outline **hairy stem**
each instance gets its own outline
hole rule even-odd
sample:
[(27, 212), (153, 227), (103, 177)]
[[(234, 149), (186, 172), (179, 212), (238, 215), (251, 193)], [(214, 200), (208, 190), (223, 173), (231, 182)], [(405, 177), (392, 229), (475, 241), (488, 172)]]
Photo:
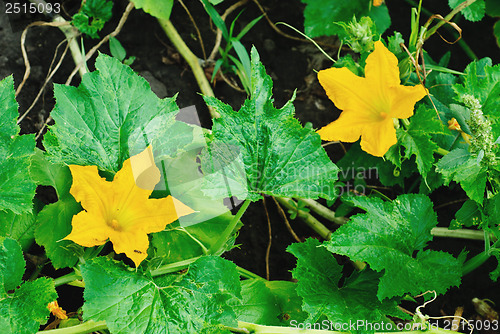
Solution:
[(79, 325), (63, 328), (49, 330), (41, 331), (37, 332), (37, 334), (82, 334), (95, 332), (107, 329), (105, 321), (93, 322), (95, 321), (90, 320)]
[[(200, 64), (200, 60), (189, 48), (185, 43), (182, 38), (177, 31), (170, 20), (158, 19), (158, 21), (164, 31), (170, 40), (188, 64), (193, 72), (193, 76), (194, 75), (202, 94), (206, 96), (213, 97), (215, 96), (208, 80), (203, 69)], [(219, 113), (209, 106), (209, 111), (212, 118), (216, 118), (220, 117)]]
[(248, 198), (242, 205), (235, 216), (234, 216), (232, 220), (228, 225), (219, 238), (216, 243), (211, 246), (207, 254), (216, 254), (223, 246), (227, 241), (230, 236), (251, 202)]

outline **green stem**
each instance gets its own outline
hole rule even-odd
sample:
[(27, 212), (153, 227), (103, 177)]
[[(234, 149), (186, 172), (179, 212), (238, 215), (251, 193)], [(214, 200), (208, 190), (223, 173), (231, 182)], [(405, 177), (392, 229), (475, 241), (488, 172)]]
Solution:
[(265, 280), (265, 279), (250, 271), (241, 267), (237, 266), (237, 270), (241, 276), (245, 278), (252, 279)]
[(41, 331), (37, 332), (37, 334), (82, 334), (95, 332), (107, 329), (105, 321), (95, 322), (91, 320), (86, 322), (79, 325), (63, 328), (49, 330)]
[(200, 257), (195, 257), (189, 259), (169, 264), (161, 266), (158, 268), (154, 270), (150, 271), (151, 276), (158, 276), (175, 272), (182, 270), (186, 268), (192, 263), (196, 261)]
[[(186, 61), (192, 70), (196, 80), (198, 84), (203, 95), (211, 97), (215, 96), (208, 80), (206, 76), (204, 71), (200, 65), (198, 57), (192, 53), (192, 52), (189, 48), (185, 43), (173, 25), (170, 20), (158, 19), (158, 21), (164, 31), (170, 40), (174, 45), (179, 52)], [(216, 118), (220, 117), (220, 114), (212, 108), (210, 107), (208, 108), (212, 118)]]
[(74, 272), (72, 272), (68, 274), (54, 279), (55, 288), (56, 287), (78, 280), (81, 280), (82, 278), (81, 276)]
[(440, 147), (438, 147), (438, 148), (434, 150), (434, 154), (435, 153), (439, 154), (443, 156), (444, 156), (451, 152), (447, 150)]
[(500, 246), (500, 242), (498, 239), (495, 243), (482, 252), (465, 262), (462, 270), (464, 275), (468, 274), (486, 262), (491, 256), (491, 250)]
[(473, 3), (477, 1), (478, 0), (466, 0), (453, 9), (444, 19), (437, 22), (432, 28), (427, 31), (424, 37), (424, 40), (426, 40), (431, 36), (442, 26), (447, 22), (449, 21), (458, 13), (463, 9), (469, 6)]
[(212, 245), (208, 251), (208, 254), (216, 254), (221, 249), (233, 232), (237, 224), (247, 209), (251, 202), (252, 201), (247, 198), (226, 228), (222, 233), (217, 242)]
[[(297, 216), (299, 217), (308, 225), (319, 235), (325, 240), (329, 240), (332, 232), (327, 228), (320, 222), (310, 214), (302, 210), (298, 210)], [(282, 205), (288, 209), (293, 210), (297, 210), (297, 204), (292, 199), (284, 197), (276, 197), (276, 200)], [(292, 202), (296, 204), (292, 204)]]
[(484, 240), (485, 236), (485, 231), (480, 231), (463, 229), (451, 230), (447, 228), (443, 227), (436, 227), (431, 230), (431, 234), (436, 237), (442, 237), (453, 238), (473, 240)]
[(345, 224), (348, 220), (347, 218), (343, 217), (336, 217), (335, 212), (324, 206), (312, 199), (301, 199), (309, 208), (317, 214), (326, 219), (336, 224), (341, 225)]

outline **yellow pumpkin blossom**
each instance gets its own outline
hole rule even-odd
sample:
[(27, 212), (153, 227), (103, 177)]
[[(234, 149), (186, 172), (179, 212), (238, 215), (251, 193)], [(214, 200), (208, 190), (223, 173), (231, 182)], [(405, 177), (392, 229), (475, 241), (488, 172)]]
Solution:
[(65, 310), (64, 310), (59, 306), (57, 301), (53, 301), (48, 304), (47, 307), (52, 314), (59, 319), (63, 320), (68, 319), (67, 315)]
[[(73, 217), (71, 233), (65, 238), (85, 247), (90, 247), (104, 244), (108, 239), (113, 243), (113, 247), (116, 253), (124, 253), (138, 266), (147, 256), (147, 251), (149, 244), (148, 233), (160, 232), (169, 224), (181, 217), (194, 212), (192, 209), (171, 196), (160, 199), (148, 199), (153, 190), (144, 189), (138, 186), (134, 177), (131, 159), (127, 159), (123, 164), (122, 169), (117, 172), (112, 182), (108, 182), (98, 175), (98, 170), (96, 166), (84, 166), (70, 165), (73, 182), (70, 192), (79, 203), (80, 201), (84, 210)], [(159, 175), (159, 171), (156, 166), (148, 172)], [(159, 182), (159, 177), (155, 183)]]
[(373, 5), (376, 6), (381, 6), (383, 4), (384, 0), (373, 0)]
[(366, 58), (365, 77), (359, 77), (346, 68), (332, 68), (319, 71), (318, 76), (319, 81), (334, 104), (343, 111), (337, 120), (322, 128), (318, 132), (323, 140), (333, 141), (356, 142), (361, 136), (361, 148), (369, 154), (381, 157), (388, 151), (390, 147), (397, 143), (396, 132), (392, 118), (404, 119), (412, 116), (415, 103), (426, 95), (426, 90), (422, 85), (410, 86), (404, 86), (400, 84), (398, 61), (395, 55), (390, 52), (379, 40), (375, 44), (375, 50)]

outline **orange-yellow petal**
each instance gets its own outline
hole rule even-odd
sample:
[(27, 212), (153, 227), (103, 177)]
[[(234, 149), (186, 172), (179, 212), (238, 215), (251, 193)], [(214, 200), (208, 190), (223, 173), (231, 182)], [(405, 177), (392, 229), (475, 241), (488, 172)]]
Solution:
[(344, 111), (354, 111), (359, 115), (364, 114), (369, 115), (378, 113), (373, 100), (373, 88), (368, 86), (365, 78), (359, 77), (346, 68), (331, 68), (318, 72), (318, 80), (325, 90), (330, 100), (334, 103), (336, 107)]
[[(379, 95), (385, 95), (385, 88), (393, 86), (398, 86), (400, 83), (400, 76), (398, 64), (398, 61), (395, 55), (388, 50), (381, 41), (374, 42), (375, 48), (373, 52), (366, 58), (365, 77), (370, 84), (373, 84), (373, 88), (377, 89), (376, 94)], [(370, 95), (374, 95), (373, 90)]]
[(146, 233), (139, 233), (136, 231), (130, 231), (115, 232), (110, 235), (110, 241), (112, 242), (114, 251), (118, 254), (123, 253), (135, 263), (136, 267), (147, 257), (147, 250), (149, 246), (149, 241), (148, 237)]
[(405, 119), (413, 116), (414, 107), (416, 103), (427, 95), (427, 91), (423, 85), (410, 86), (406, 86), (398, 85), (400, 86), (392, 87), (388, 88), (388, 91), (391, 96), (391, 108), (390, 117), (394, 118)]
[(379, 123), (373, 126), (367, 126), (363, 128), (363, 132), (361, 136), (361, 142), (360, 142), (362, 150), (374, 156), (381, 157), (388, 151), (390, 147), (397, 143), (396, 130), (394, 127), (392, 119), (387, 120)]
[(101, 245), (105, 243), (111, 234), (112, 230), (107, 224), (103, 217), (86, 211), (83, 211), (72, 217), (72, 230), (70, 234), (63, 239), (66, 240), (70, 240), (85, 247), (91, 247)]
[(70, 192), (77, 202), (81, 202), (82, 207), (86, 210), (91, 212), (95, 215), (101, 216), (105, 216), (109, 207), (110, 207), (113, 192), (111, 183), (100, 177), (96, 166), (87, 166), (69, 165), (70, 170), (73, 178), (73, 183)]
[(367, 118), (362, 114), (357, 114), (354, 112), (343, 112), (337, 120), (331, 123), (317, 131), (317, 132), (323, 140), (333, 141), (337, 140), (347, 142), (354, 142), (358, 140), (362, 132), (362, 128), (372, 123), (373, 121)]

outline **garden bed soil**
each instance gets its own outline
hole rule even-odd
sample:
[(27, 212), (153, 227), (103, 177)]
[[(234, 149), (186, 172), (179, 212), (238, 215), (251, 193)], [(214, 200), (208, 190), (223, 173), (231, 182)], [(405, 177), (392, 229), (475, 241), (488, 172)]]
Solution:
[[(317, 82), (314, 72), (332, 65), (316, 49), (309, 44), (287, 38), (276, 32), (263, 18), (241, 41), (248, 48), (254, 43), (268, 72), (273, 77), (275, 105), (280, 107), (291, 98), (293, 91), (297, 88), (296, 116), (302, 123), (311, 122), (316, 129), (327, 124), (337, 117), (338, 113)], [(195, 106), (203, 126), (210, 127), (211, 123), (208, 111), (199, 93), (199, 89), (189, 68), (179, 55), (155, 20), (140, 10), (133, 10), (118, 37), (129, 55), (137, 57), (131, 67), (148, 80), (159, 97), (172, 96), (178, 92), (177, 102), (180, 108)], [(453, 315), (457, 307), (464, 306), (464, 317), (471, 319), (478, 316), (471, 302), (472, 298), (489, 299), (500, 306), (500, 283), (491, 282), (487, 274), (496, 266), (496, 260), (490, 259), (486, 264), (464, 278), (460, 288), (454, 288), (426, 308), (424, 312), (435, 316)], [(238, 247), (224, 255), (240, 266), (264, 277), (266, 273), (265, 257), (269, 241), (268, 225), (262, 201), (251, 205), (242, 220), (244, 224), (237, 239)], [(56, 47), (65, 38), (58, 29), (49, 27), (35, 27), (30, 29), (25, 43), (31, 66), (31, 74), (17, 99), (22, 113), (28, 108), (43, 84)], [(2, 12), (0, 16), (0, 79), (13, 73), (16, 86), (20, 84), (25, 70), (20, 47), (21, 32), (26, 25), (36, 20), (47, 20), (41, 15), (7, 15)], [(295, 266), (295, 259), (285, 248), (295, 241), (287, 229), (272, 200), (266, 201), (272, 228), (272, 243), (269, 261), (270, 279), (291, 280), (290, 270)], [(44, 91), (40, 100), (21, 124), (22, 133), (39, 133), (54, 104), (52, 83), (64, 83), (75, 66), (68, 55), (61, 67)], [(463, 37), (480, 58), (488, 56), (496, 63), (500, 62), (500, 53), (491, 32), (494, 20), (487, 18), (482, 22), (472, 24), (463, 20), (458, 23), (463, 30)], [(297, 0), (289, 1), (270, 0), (261, 2), (271, 20), (286, 22), (302, 30), (304, 4)], [(459, 187), (439, 189), (432, 194), (441, 225), (447, 226), (462, 203), (447, 204), (453, 201), (467, 198)], [(449, 68), (462, 71), (470, 61), (458, 45), (449, 45), (435, 35), (425, 45), (426, 49), (435, 60), (449, 50), (453, 50)], [(171, 20), (195, 54), (202, 54), (194, 27), (182, 7), (177, 2), (173, 9)], [(197, 0), (187, 4), (201, 31), (206, 52), (210, 53), (216, 36), (205, 12)], [(387, 1), (393, 22), (390, 31), (399, 30), (407, 39), (409, 35), (410, 6), (401, 1)], [(430, 244), (433, 249), (448, 251), (456, 256), (466, 247), (471, 257), (483, 249), (483, 243), (453, 239), (436, 239)], [(238, 109), (246, 95), (236, 91), (220, 80), (214, 87), (215, 96)], [(81, 288), (59, 286), (61, 307), (71, 312), (82, 304)], [(261, 13), (253, 2), (249, 1), (237, 22), (238, 31)], [(113, 30), (126, 5), (125, 1), (115, 1), (113, 19), (99, 35), (103, 36)], [(300, 219), (289, 221), (299, 238), (318, 237)], [(38, 188), (37, 198), (46, 203), (57, 200), (50, 187)], [(431, 11), (445, 15), (449, 11), (444, 0), (439, 4), (424, 3)], [(340, 145), (329, 145), (326, 150), (335, 162), (344, 154)], [(62, 1), (66, 12), (74, 13), (79, 6), (79, 1)], [(86, 40), (85, 47), (88, 51), (98, 40)], [(330, 230), (336, 228), (333, 224), (320, 219)], [(109, 48), (105, 44), (100, 51), (109, 54)], [(409, 303), (404, 306), (413, 311), (416, 305)], [(49, 266), (43, 273), (54, 275)], [(87, 64), (92, 71), (94, 58)], [(332, 44), (335, 40), (329, 39), (325, 42)], [(75, 78), (72, 84), (77, 84), (79, 79)], [(31, 249), (35, 254), (41, 250)], [(237, 11), (228, 18), (234, 18)]]

